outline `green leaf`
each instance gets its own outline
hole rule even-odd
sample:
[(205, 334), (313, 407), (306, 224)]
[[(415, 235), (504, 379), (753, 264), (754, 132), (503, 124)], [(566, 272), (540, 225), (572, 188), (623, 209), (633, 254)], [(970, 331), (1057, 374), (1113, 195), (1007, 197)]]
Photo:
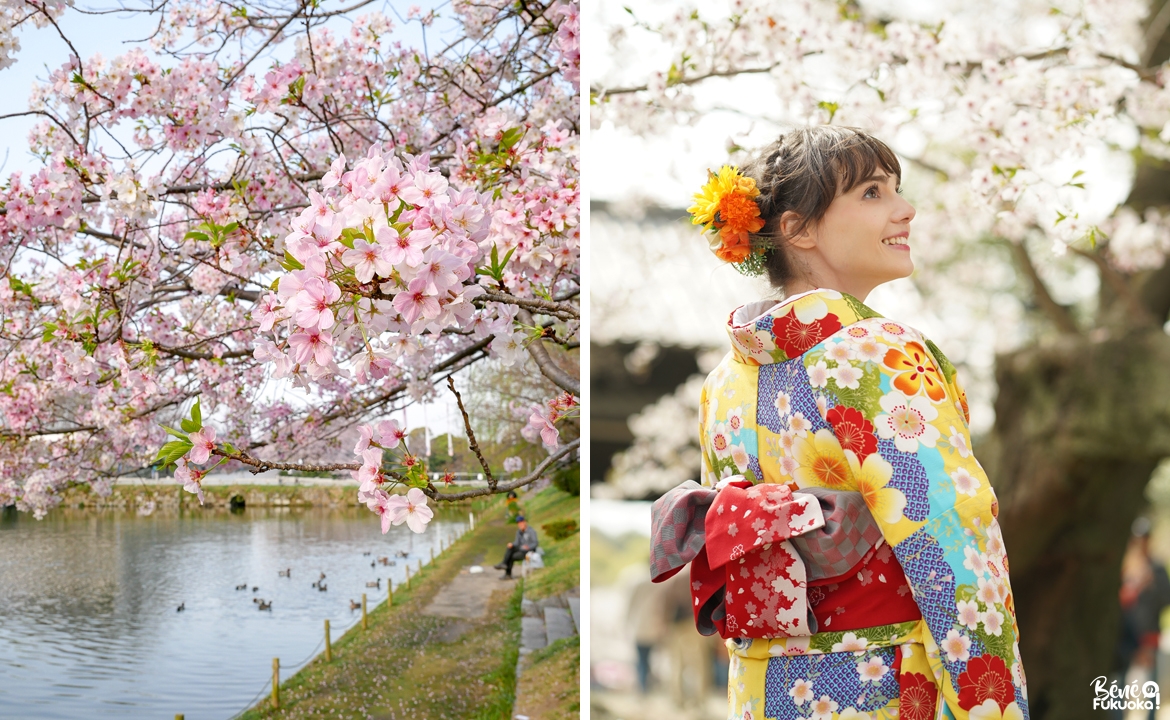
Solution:
[(240, 452), (229, 443), (225, 443), (221, 444), (224, 451), (232, 454), (237, 454)]
[(180, 441), (176, 440), (164, 444), (160, 449), (156, 457), (155, 461), (160, 463), (163, 468), (169, 467), (186, 454), (194, 445), (188, 441)]
[(347, 248), (354, 249), (354, 244), (356, 239), (365, 239), (365, 235), (362, 230), (353, 228), (344, 228), (338, 241)]
[(168, 426), (159, 424), (168, 434), (169, 434), (183, 441), (188, 441), (187, 435), (176, 430)]
[(287, 271), (302, 270), (304, 267), (286, 248), (284, 256), (284, 260), (281, 262), (281, 266)]
[(184, 239), (193, 239), (199, 241), (210, 242), (210, 237), (206, 233), (195, 231), (189, 231), (184, 235)]
[(192, 408), (192, 419), (199, 427), (195, 429), (200, 429), (202, 425), (200, 402), (198, 397)]
[(524, 130), (521, 128), (511, 128), (503, 133), (499, 146), (501, 151), (505, 151), (516, 145), (524, 135)]
[(199, 425), (190, 419), (185, 418), (181, 420), (180, 425), (183, 430), (189, 433), (193, 433), (198, 431), (200, 429)]

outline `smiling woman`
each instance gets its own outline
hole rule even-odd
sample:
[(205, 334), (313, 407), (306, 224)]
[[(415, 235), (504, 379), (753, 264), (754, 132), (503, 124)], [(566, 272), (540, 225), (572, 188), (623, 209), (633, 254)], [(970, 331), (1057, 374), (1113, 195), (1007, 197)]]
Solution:
[[(740, 173), (725, 166), (696, 197), (695, 221), (721, 233), (715, 251), (746, 274), (764, 273), (787, 298), (744, 305), (730, 315), (731, 351), (705, 380), (699, 410), (703, 488), (689, 481), (655, 502), (652, 577), (664, 581), (692, 561), (690, 585), (698, 630), (725, 638), (729, 654), (729, 718), (868, 717), (934, 718), (940, 711), (957, 720), (1029, 716), (1006, 553), (997, 519), (999, 504), (983, 469), (970, 452), (967, 403), (953, 366), (936, 346), (913, 328), (884, 318), (862, 303), (875, 286), (911, 274), (908, 239), (915, 209), (898, 195), (901, 167), (887, 145), (857, 129), (815, 126), (790, 132), (767, 148)], [(720, 213), (730, 195), (758, 205), (756, 227), (731, 227), (733, 217)]]

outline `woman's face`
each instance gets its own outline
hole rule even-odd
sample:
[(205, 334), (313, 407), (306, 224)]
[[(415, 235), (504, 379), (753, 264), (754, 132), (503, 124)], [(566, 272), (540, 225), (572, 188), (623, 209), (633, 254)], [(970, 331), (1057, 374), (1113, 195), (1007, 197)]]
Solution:
[(916, 214), (914, 208), (898, 194), (898, 177), (879, 168), (874, 175), (833, 200), (821, 221), (810, 227), (807, 235), (794, 242), (817, 285), (839, 289), (863, 299), (873, 287), (892, 280), (909, 276), (914, 269), (910, 254), (910, 223)]

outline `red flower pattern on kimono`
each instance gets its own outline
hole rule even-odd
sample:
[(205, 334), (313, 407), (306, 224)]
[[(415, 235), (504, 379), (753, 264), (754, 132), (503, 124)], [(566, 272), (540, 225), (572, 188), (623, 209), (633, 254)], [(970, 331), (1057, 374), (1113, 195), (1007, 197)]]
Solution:
[(776, 343), (790, 358), (798, 356), (838, 331), (842, 326), (837, 316), (831, 313), (808, 324), (802, 323), (793, 312), (773, 321), (772, 330)]
[(852, 451), (857, 455), (859, 462), (863, 462), (868, 455), (877, 451), (878, 445), (874, 426), (858, 409), (843, 405), (839, 405), (827, 411), (826, 417), (843, 449)]
[(959, 675), (959, 706), (967, 710), (980, 705), (987, 699), (993, 699), (1002, 710), (1015, 700), (1015, 695), (1011, 675), (1003, 659), (994, 655), (987, 654), (969, 659), (966, 671)]
[(924, 390), (927, 397), (935, 403), (944, 399), (946, 395), (945, 384), (940, 373), (922, 345), (913, 341), (909, 341), (904, 344), (905, 352), (897, 348), (891, 348), (885, 355), (883, 363), (897, 373), (891, 384), (909, 398), (918, 394)]
[(900, 720), (933, 720), (936, 711), (937, 687), (933, 681), (922, 674), (910, 672), (902, 672), (898, 675), (900, 692), (900, 706), (898, 710)]

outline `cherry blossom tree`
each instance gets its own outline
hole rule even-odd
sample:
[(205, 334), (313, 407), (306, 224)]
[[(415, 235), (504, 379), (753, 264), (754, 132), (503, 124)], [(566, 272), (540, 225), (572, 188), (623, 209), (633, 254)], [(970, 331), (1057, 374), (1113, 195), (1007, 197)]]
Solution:
[[(35, 116), (39, 121), (27, 139), (40, 167), (4, 178), (0, 193), (0, 502), (43, 515), (67, 485), (88, 484), (101, 494), (120, 470), (168, 466), (192, 493), (210, 468), (225, 462), (251, 469), (351, 470), (371, 511), (421, 532), (430, 516), (426, 501), (501, 492), (528, 484), (552, 464), (572, 462), (580, 440), (559, 442), (558, 424), (576, 414), (580, 391), (575, 356), (579, 327), (579, 5), (572, 0), (455, 2), (401, 16), (366, 0), (244, 3), (173, 0), (119, 8), (148, 16), (156, 29), (151, 38), (112, 58), (67, 56), (32, 93), (27, 109), (0, 117)], [(549, 451), (532, 474), (467, 492), (439, 493), (390, 413), (406, 404), (457, 391), (451, 376), (480, 361), (527, 364), (557, 387), (557, 393), (531, 408), (537, 441)], [(59, 21), (67, 13), (101, 12), (65, 2), (6, 0), (0, 7), (0, 67), (18, 61), (24, 26), (52, 28), (73, 48)], [(351, 463), (319, 463), (342, 444), (358, 438)], [(411, 28), (419, 43), (395, 39), (398, 24)]]
[[(701, 122), (714, 113), (740, 118), (727, 132), (732, 162), (785, 126), (820, 122), (861, 126), (892, 142), (903, 158), (905, 187), (917, 208), (914, 283), (927, 304), (991, 307), (1004, 296), (1016, 298), (1024, 337), (995, 358), (995, 422), (976, 449), (1000, 495), (1003, 533), (1012, 551), (1012, 573), (1033, 718), (1088, 718), (1094, 710), (1084, 687), (1112, 669), (1121, 555), (1151, 473), (1170, 452), (1170, 341), (1164, 326), (1170, 318), (1170, 223), (1166, 161), (1170, 159), (1170, 4), (1155, 0), (899, 4), (860, 2), (734, 0), (717, 4), (644, 6), (607, 29), (618, 53), (637, 47), (658, 64), (650, 73), (626, 59), (590, 88), (594, 127), (614, 124), (645, 135)], [(1100, 188), (1119, 175), (1130, 191), (1102, 209)]]

